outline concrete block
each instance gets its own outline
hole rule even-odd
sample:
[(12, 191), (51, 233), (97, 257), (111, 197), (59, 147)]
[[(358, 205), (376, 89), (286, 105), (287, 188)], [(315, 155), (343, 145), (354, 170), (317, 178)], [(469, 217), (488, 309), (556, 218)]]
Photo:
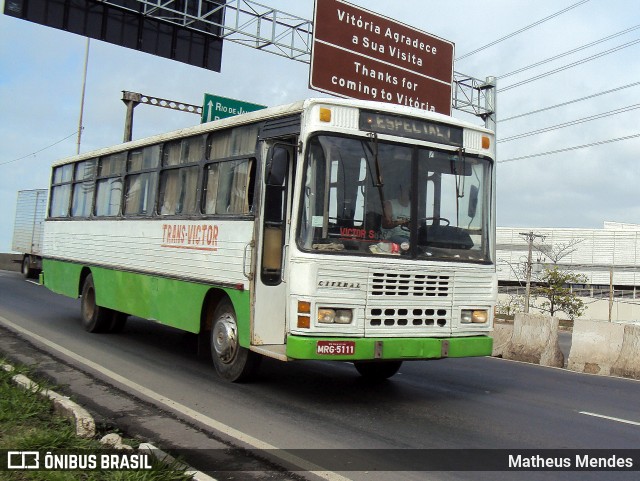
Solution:
[(617, 376), (628, 377), (636, 379), (640, 379), (640, 325), (634, 324), (624, 324), (624, 330), (623, 343), (618, 358), (611, 368), (611, 374)]
[[(75, 423), (76, 435), (83, 438), (91, 438), (95, 436), (96, 431), (94, 419), (86, 410), (68, 398), (48, 389), (41, 389), (38, 384), (22, 374), (18, 374), (12, 377), (13, 381), (24, 388), (47, 397), (53, 402), (54, 411)], [(13, 371), (13, 366), (3, 364), (2, 367), (7, 371)]]
[(68, 398), (52, 391), (46, 391), (46, 395), (54, 402), (54, 411), (64, 416), (68, 419), (75, 423), (76, 433), (78, 437), (90, 439), (94, 437), (96, 432), (95, 422), (92, 416), (83, 408)]
[(555, 367), (564, 367), (564, 356), (560, 349), (558, 341), (558, 332), (559, 318), (534, 314), (518, 313), (515, 317), (512, 337), (503, 352), (503, 358)]
[(502, 357), (505, 349), (512, 337), (514, 325), (513, 321), (494, 320), (494, 329), (491, 336), (493, 339), (493, 346), (492, 357)]
[(612, 367), (619, 357), (623, 342), (624, 332), (624, 324), (603, 321), (585, 320), (575, 320), (574, 325), (571, 350), (569, 356), (567, 368), (578, 372), (605, 375), (610, 375)]

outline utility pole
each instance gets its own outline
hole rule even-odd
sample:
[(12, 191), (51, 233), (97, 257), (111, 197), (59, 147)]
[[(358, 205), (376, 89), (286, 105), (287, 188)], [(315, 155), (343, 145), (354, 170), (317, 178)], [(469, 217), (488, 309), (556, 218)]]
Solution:
[(78, 125), (77, 142), (76, 155), (80, 154), (81, 139), (83, 127), (83, 115), (85, 99), (86, 85), (88, 65), (90, 44), (90, 40), (87, 36), (84, 61), (83, 74), (81, 97), (79, 119)]
[(608, 319), (610, 323), (612, 319), (612, 317), (613, 299), (614, 295), (613, 272), (613, 263), (610, 268), (610, 273), (609, 294)]
[(526, 268), (526, 288), (525, 299), (524, 312), (529, 314), (530, 294), (530, 290), (532, 267), (532, 253), (533, 243), (536, 238), (540, 238), (544, 239), (544, 236), (536, 234), (532, 231), (526, 233), (519, 233), (519, 235), (523, 236), (528, 243), (528, 256)]

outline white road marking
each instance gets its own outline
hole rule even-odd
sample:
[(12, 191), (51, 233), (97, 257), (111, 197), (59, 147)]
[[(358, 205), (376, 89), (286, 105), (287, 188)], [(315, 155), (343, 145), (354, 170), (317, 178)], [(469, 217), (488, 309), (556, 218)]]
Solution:
[(606, 419), (622, 423), (640, 426), (640, 422), (637, 422), (619, 418), (593, 413), (582, 411), (578, 413), (590, 416), (595, 417)]
[(82, 364), (139, 393), (152, 399), (156, 402), (208, 426), (254, 448), (264, 450), (278, 450), (276, 456), (285, 461), (328, 481), (350, 481), (349, 479), (330, 471), (324, 471), (320, 467), (294, 455), (290, 455), (285, 451), (279, 451), (277, 447), (253, 437), (198, 412), (188, 407), (134, 382), (94, 362), (71, 351), (0, 316), (0, 322), (7, 327), (24, 335)]

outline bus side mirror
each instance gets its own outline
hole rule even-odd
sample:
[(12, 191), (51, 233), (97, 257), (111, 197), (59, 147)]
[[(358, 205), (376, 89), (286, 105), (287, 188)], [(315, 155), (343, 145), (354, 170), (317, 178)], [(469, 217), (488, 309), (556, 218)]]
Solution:
[(470, 188), (469, 198), (468, 213), (468, 217), (472, 219), (475, 218), (476, 214), (478, 199), (478, 194), (479, 190), (477, 186), (472, 185)]
[(284, 186), (285, 178), (289, 161), (289, 150), (283, 147), (276, 146), (271, 150), (271, 155), (266, 163), (265, 174), (265, 181), (266, 185), (275, 186)]

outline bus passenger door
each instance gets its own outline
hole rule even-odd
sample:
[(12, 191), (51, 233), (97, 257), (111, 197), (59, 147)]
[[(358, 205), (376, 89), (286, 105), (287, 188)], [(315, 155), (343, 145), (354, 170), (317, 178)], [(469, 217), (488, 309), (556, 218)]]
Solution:
[[(256, 261), (254, 303), (251, 341), (253, 345), (285, 344), (287, 299), (287, 287), (284, 281), (284, 275), (289, 234), (291, 209), (291, 187), (293, 183), (293, 167), (295, 163), (295, 147), (289, 144), (275, 143), (269, 145), (266, 154), (267, 161), (264, 163), (261, 210)], [(262, 148), (267, 149), (266, 145)]]

